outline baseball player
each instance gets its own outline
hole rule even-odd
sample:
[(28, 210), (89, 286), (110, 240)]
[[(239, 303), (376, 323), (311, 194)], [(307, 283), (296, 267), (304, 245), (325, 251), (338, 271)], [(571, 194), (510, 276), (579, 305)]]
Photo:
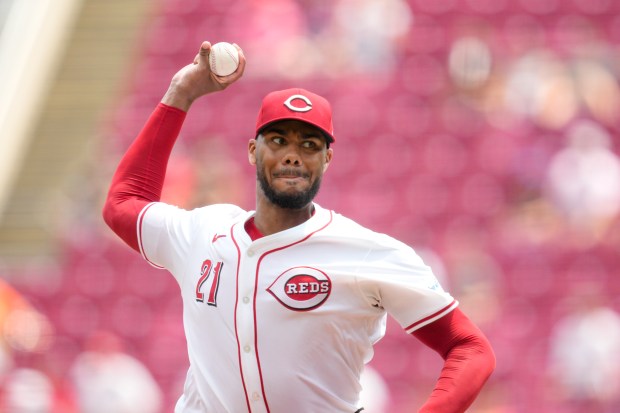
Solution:
[(201, 96), (224, 89), (242, 77), (246, 61), (240, 48), (240, 65), (235, 73), (221, 78), (210, 72), (208, 59), (211, 44), (204, 41), (193, 63), (181, 69), (173, 78), (164, 97), (122, 159), (115, 173), (103, 212), (109, 226), (152, 265), (167, 269), (179, 284), (183, 301), (183, 318), (190, 364), (183, 393), (176, 404), (175, 413), (284, 413), (297, 412), (359, 413), (360, 375), (373, 354), (373, 345), (385, 334), (386, 314), (391, 314), (404, 329), (444, 357), (445, 364), (434, 390), (419, 411), (427, 413), (462, 412), (471, 404), (495, 366), (494, 352), (482, 332), (459, 310), (457, 301), (440, 286), (431, 270), (410, 247), (386, 235), (378, 234), (312, 201), (333, 158), (334, 137), (330, 104), (323, 98), (302, 88), (272, 92), (264, 98), (258, 114), (256, 133), (248, 144), (248, 161), (257, 168), (256, 211), (246, 211), (234, 205), (217, 204), (188, 211), (159, 202), (169, 156), (191, 104)]

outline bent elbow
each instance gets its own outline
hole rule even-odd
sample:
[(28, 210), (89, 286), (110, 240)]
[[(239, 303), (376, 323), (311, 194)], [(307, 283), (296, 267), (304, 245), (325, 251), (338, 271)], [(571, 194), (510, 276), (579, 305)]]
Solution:
[(142, 200), (130, 199), (122, 201), (115, 200), (114, 197), (109, 196), (104, 205), (102, 211), (102, 216), (104, 221), (113, 232), (118, 236), (127, 244), (135, 250), (139, 251), (137, 232), (136, 227), (139, 214), (142, 209), (148, 202)]
[(106, 224), (106, 225), (112, 229), (113, 229), (113, 218), (115, 214), (114, 209), (114, 204), (111, 202), (109, 197), (108, 197), (105, 202), (101, 212), (103, 220)]
[(484, 370), (486, 373), (487, 378), (493, 373), (497, 365), (497, 361), (495, 353), (492, 346), (485, 336), (481, 346), (481, 352), (484, 358)]

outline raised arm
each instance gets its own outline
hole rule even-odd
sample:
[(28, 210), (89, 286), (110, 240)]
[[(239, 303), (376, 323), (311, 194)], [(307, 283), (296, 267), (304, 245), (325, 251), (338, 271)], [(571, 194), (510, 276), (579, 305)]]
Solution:
[(460, 309), (456, 309), (434, 322), (415, 331), (413, 335), (441, 355), (444, 360), (444, 365), (440, 376), (435, 387), (430, 396), (418, 413), (463, 413), (471, 405), (495, 367), (495, 356), (491, 346), (487, 339), (477, 326), (471, 321), (466, 316)]
[(103, 210), (104, 220), (112, 230), (132, 248), (139, 252), (137, 237), (137, 221), (140, 213), (147, 204), (160, 200), (168, 161), (175, 142), (179, 134), (187, 112), (194, 101), (204, 95), (225, 89), (241, 77), (245, 68), (245, 59), (239, 46), (239, 66), (233, 74), (223, 77), (219, 77), (212, 73), (209, 67), (208, 58), (211, 46), (210, 42), (203, 42), (193, 62), (179, 70), (173, 77), (169, 87), (163, 98), (121, 160), (113, 178)]

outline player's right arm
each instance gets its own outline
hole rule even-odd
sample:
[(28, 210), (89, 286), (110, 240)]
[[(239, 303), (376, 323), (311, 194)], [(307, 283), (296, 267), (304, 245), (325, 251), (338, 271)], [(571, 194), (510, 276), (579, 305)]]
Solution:
[(224, 89), (242, 76), (245, 66), (245, 59), (242, 52), (239, 48), (240, 61), (238, 69), (231, 75), (219, 78), (210, 71), (208, 57), (211, 46), (209, 42), (203, 42), (192, 64), (185, 66), (175, 74), (167, 91), (163, 98), (123, 157), (114, 175), (103, 210), (103, 217), (108, 226), (132, 248), (139, 252), (137, 229), (138, 216), (147, 204), (160, 200), (168, 161), (175, 142), (179, 134), (187, 112), (194, 101), (204, 95)]

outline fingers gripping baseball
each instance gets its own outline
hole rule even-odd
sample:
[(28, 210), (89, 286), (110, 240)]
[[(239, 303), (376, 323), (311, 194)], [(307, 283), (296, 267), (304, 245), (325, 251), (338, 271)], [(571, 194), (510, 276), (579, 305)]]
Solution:
[(193, 63), (196, 65), (197, 64), (202, 61), (204, 63), (208, 65), (208, 60), (209, 52), (211, 48), (211, 43), (206, 41), (202, 43), (198, 53), (195, 58)]
[(192, 103), (198, 98), (204, 95), (225, 89), (240, 78), (243, 74), (245, 66), (245, 59), (242, 51), (240, 47), (236, 45), (239, 55), (239, 64), (236, 70), (231, 74), (227, 76), (218, 76), (213, 73), (209, 64), (209, 55), (211, 51), (211, 43), (205, 40), (201, 45), (192, 63), (184, 67), (175, 74), (172, 80), (171, 84), (162, 101), (164, 103), (184, 110), (188, 110)]
[(210, 56), (214, 51), (210, 42), (205, 41), (201, 45), (199, 51), (194, 60), (194, 65), (198, 65), (202, 70), (209, 70), (213, 79), (218, 83), (225, 87), (232, 83), (242, 76), (245, 66), (245, 60), (242, 49), (236, 44), (232, 44), (237, 50), (239, 61), (236, 69), (230, 74), (223, 76), (220, 74), (216, 74), (213, 70), (213, 66), (210, 62)]

